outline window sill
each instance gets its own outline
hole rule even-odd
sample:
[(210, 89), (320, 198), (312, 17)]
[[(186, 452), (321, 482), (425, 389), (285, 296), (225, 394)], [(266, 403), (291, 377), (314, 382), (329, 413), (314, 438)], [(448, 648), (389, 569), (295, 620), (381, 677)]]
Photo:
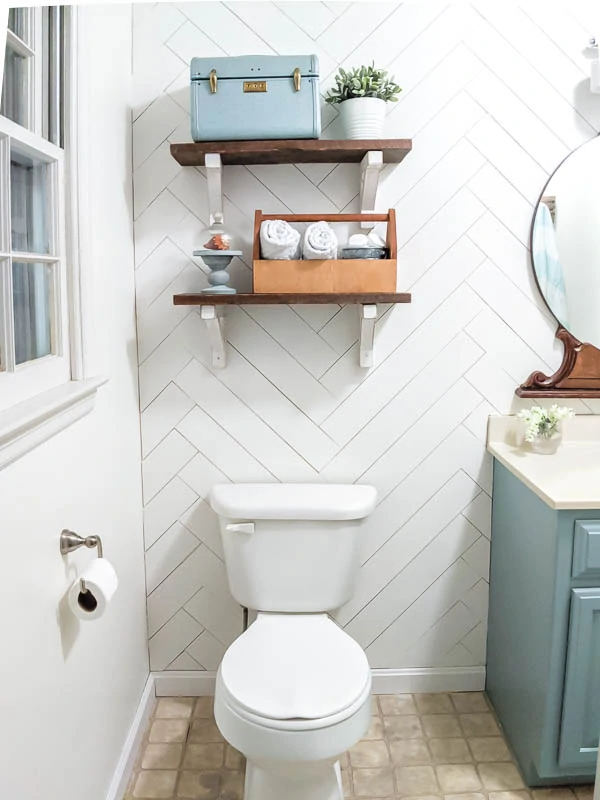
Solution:
[(0, 413), (0, 470), (35, 448), (92, 411), (94, 407), (98, 388), (108, 381), (104, 376), (80, 381), (73, 381), (41, 394), (14, 407)]

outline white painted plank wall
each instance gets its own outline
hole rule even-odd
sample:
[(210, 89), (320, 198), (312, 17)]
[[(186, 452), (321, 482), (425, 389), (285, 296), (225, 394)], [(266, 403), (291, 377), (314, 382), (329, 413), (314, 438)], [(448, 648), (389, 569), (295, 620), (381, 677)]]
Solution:
[[(486, 415), (519, 409), (513, 388), (535, 368), (554, 369), (561, 355), (553, 338), (554, 324), (539, 299), (528, 263), (527, 240), (533, 207), (549, 173), (570, 150), (595, 136), (600, 126), (600, 102), (586, 91), (587, 65), (580, 52), (589, 34), (590, 7), (567, 1), (548, 3), (230, 3), (136, 4), (134, 8), (134, 159), (136, 263), (150, 646), (152, 669), (214, 670), (241, 623), (241, 614), (228, 594), (217, 522), (204, 498), (215, 481), (370, 481), (380, 489), (379, 504), (367, 526), (363, 566), (355, 598), (339, 613), (339, 619), (367, 650), (373, 668), (470, 667), (484, 664), (490, 524), (491, 464), (484, 447)], [(389, 108), (386, 135), (414, 138), (414, 150), (400, 167), (384, 169), (379, 208), (397, 207), (400, 288), (413, 291), (414, 304), (385, 309), (376, 329), (376, 367), (367, 372), (358, 368), (356, 309), (337, 307), (249, 307), (228, 313), (229, 366), (222, 372), (212, 368), (198, 312), (170, 304), (173, 292), (198, 290), (207, 285), (204, 269), (190, 254), (207, 222), (206, 180), (202, 169), (182, 169), (169, 155), (169, 142), (189, 140), (189, 59), (195, 55), (236, 55), (247, 53), (318, 53), (324, 91), (338, 67), (374, 60), (393, 71), (404, 89), (400, 103)], [(358, 169), (352, 165), (226, 167), (224, 177), (226, 221), (239, 232), (244, 255), (231, 269), (238, 289), (250, 287), (252, 218), (255, 208), (276, 212), (358, 211)], [(323, 107), (324, 137), (334, 138), (340, 134), (335, 109)], [(578, 412), (600, 412), (600, 403), (577, 403)]]

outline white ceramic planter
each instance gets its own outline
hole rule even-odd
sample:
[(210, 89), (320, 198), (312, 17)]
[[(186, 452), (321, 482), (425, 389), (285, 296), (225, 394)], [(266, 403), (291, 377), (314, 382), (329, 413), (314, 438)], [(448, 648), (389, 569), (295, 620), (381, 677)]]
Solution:
[(369, 97), (365, 98), (360, 97), (346, 100), (339, 105), (339, 111), (346, 139), (377, 139), (382, 138), (385, 119), (386, 104), (384, 100)]

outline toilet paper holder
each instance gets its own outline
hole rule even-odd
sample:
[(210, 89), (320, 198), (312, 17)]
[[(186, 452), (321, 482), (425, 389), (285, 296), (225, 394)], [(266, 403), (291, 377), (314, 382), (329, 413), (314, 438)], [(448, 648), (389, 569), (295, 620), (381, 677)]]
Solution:
[[(61, 532), (60, 539), (60, 551), (63, 556), (84, 546), (91, 549), (97, 547), (97, 553), (99, 558), (103, 558), (103, 548), (100, 536), (95, 535), (87, 537), (83, 537), (69, 530), (65, 529)], [(84, 579), (81, 579), (81, 590), (83, 593), (87, 592)]]

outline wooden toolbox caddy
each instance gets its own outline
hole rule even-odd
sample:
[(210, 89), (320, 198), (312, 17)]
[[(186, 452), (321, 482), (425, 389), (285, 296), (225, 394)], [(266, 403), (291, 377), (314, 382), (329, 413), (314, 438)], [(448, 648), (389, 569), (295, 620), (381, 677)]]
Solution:
[[(255, 214), (253, 253), (253, 291), (257, 293), (312, 294), (335, 293), (360, 294), (371, 292), (396, 292), (397, 255), (395, 213), (393, 208), (386, 214), (332, 214), (288, 215), (264, 214), (258, 209)], [(347, 223), (357, 222), (387, 222), (386, 246), (388, 250), (388, 259), (274, 260), (262, 259), (260, 249), (260, 229), (262, 221), (280, 219), (292, 223), (310, 223), (319, 221)]]

